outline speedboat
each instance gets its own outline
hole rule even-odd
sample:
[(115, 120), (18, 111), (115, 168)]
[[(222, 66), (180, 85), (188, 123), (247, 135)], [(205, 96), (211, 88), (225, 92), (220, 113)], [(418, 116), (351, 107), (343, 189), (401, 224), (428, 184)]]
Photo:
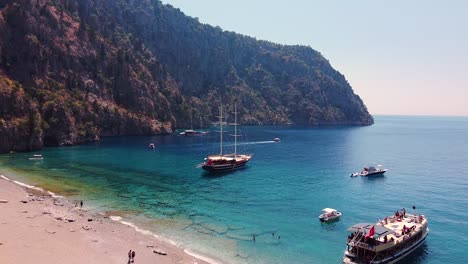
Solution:
[(362, 223), (351, 226), (347, 231), (352, 232), (348, 237), (347, 247), (344, 254), (343, 263), (346, 264), (386, 264), (395, 263), (404, 258), (423, 244), (429, 232), (428, 221), (424, 215), (408, 214), (405, 212), (394, 216), (385, 217), (384, 220), (374, 223)]
[(322, 222), (328, 222), (333, 221), (339, 219), (340, 216), (341, 218), (342, 213), (332, 208), (325, 208), (321, 211), (324, 212), (319, 216), (319, 220)]
[(377, 167), (371, 166), (367, 166), (363, 168), (361, 172), (357, 172), (353, 173), (350, 175), (351, 177), (360, 176), (365, 176), (380, 175), (384, 174), (387, 170), (382, 168), (382, 165), (377, 165)]
[(273, 141), (276, 142), (280, 142), (280, 138), (274, 138)]
[(33, 157), (30, 157), (29, 160), (43, 160), (43, 156), (40, 154), (34, 154)]

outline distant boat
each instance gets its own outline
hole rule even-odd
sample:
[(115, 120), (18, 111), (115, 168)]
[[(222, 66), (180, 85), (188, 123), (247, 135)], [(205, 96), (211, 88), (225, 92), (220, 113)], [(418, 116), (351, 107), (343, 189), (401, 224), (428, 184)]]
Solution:
[(155, 149), (155, 144), (154, 143), (150, 143), (149, 146), (150, 149)]
[(247, 154), (241, 154), (237, 153), (237, 105), (235, 105), (235, 119), (234, 126), (235, 130), (234, 135), (234, 153), (226, 154), (223, 153), (223, 110), (221, 105), (220, 110), (219, 122), (220, 126), (220, 152), (216, 155), (212, 155), (208, 156), (200, 166), (205, 170), (211, 172), (217, 172), (233, 170), (241, 168), (245, 166), (249, 162), (253, 155)]
[(338, 220), (340, 216), (341, 218), (342, 213), (332, 208), (325, 208), (321, 211), (324, 212), (319, 216), (319, 220), (322, 222), (330, 222), (336, 220)]
[(34, 154), (33, 157), (30, 157), (29, 160), (43, 160), (43, 156), (40, 154)]
[(377, 167), (369, 166), (364, 167), (361, 172), (356, 172), (351, 174), (350, 177), (363, 176), (367, 176), (380, 175), (384, 174), (387, 170), (382, 168), (382, 165), (377, 165)]
[(193, 122), (192, 113), (191, 116), (191, 129), (187, 129), (182, 132), (179, 133), (179, 135), (190, 136), (200, 136), (207, 135), (209, 133), (208, 131), (196, 130), (193, 129)]
[(276, 142), (280, 142), (280, 138), (274, 138), (273, 141)]
[(183, 130), (185, 131), (179, 133), (180, 135), (191, 136), (201, 136), (206, 135), (210, 132), (204, 131), (199, 131), (191, 129), (187, 130)]

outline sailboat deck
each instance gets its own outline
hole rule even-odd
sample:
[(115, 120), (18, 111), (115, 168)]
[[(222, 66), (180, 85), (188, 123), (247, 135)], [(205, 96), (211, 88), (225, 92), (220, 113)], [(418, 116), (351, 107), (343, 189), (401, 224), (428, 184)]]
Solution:
[(249, 160), (251, 157), (251, 155), (240, 154), (234, 155), (236, 154), (228, 154), (224, 155), (212, 155), (207, 157), (208, 160), (217, 161), (226, 161), (237, 160), (235, 161)]

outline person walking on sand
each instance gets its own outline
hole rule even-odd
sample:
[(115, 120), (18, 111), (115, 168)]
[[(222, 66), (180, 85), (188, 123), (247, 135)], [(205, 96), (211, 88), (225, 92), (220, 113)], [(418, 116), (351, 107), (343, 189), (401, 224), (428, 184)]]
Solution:
[(128, 255), (128, 263), (131, 263), (132, 255), (132, 250), (129, 250)]
[(132, 251), (131, 254), (131, 260), (133, 261), (131, 261), (133, 264), (135, 256), (135, 251)]
[(82, 209), (83, 203), (83, 201), (80, 201), (80, 206)]

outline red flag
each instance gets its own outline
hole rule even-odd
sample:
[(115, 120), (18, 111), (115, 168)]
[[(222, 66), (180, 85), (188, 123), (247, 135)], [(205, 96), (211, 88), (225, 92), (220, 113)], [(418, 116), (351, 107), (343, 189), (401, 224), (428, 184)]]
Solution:
[(373, 237), (373, 236), (375, 232), (375, 226), (372, 226), (372, 227), (369, 231), (365, 237), (366, 238)]

